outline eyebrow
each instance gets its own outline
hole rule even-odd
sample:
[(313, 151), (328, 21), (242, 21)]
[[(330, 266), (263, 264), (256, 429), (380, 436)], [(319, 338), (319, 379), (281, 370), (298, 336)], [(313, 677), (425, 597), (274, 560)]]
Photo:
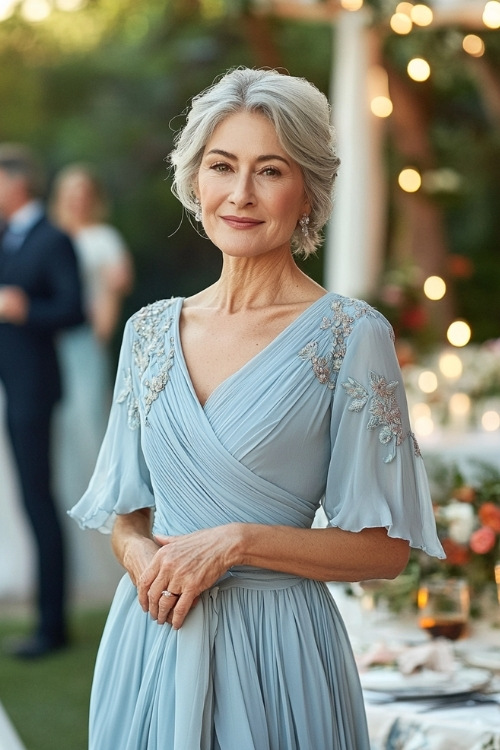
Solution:
[[(275, 154), (266, 154), (257, 157), (256, 161), (260, 163), (265, 161), (278, 160), (284, 163), (289, 166), (289, 161), (285, 158), (279, 155)], [(228, 159), (237, 160), (237, 156), (231, 153), (221, 149), (211, 149), (205, 156), (212, 154), (220, 155)]]

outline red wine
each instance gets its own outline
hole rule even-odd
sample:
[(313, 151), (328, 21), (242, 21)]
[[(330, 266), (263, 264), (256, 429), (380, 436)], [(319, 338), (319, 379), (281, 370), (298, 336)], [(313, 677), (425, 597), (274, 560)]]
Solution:
[(420, 628), (428, 632), (433, 638), (442, 637), (452, 640), (456, 640), (464, 634), (466, 625), (466, 621), (462, 619), (450, 617), (446, 618), (432, 617), (421, 617), (419, 623)]

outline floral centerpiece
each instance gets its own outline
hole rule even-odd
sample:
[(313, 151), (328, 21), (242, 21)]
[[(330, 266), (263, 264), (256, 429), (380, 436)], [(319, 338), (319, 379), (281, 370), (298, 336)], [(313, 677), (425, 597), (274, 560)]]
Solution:
[(436, 461), (430, 464), (428, 470), (437, 528), (444, 549), (447, 556), (446, 560), (437, 560), (418, 553), (412, 553), (412, 558), (418, 560), (421, 578), (439, 574), (445, 577), (462, 577), (468, 581), (471, 592), (472, 605), (477, 604), (477, 597), (490, 590), (494, 592), (495, 576), (495, 565), (500, 559), (500, 473), (496, 467), (481, 461), (474, 461), (474, 479), (466, 481), (456, 465)]
[(438, 533), (447, 557), (444, 561), (430, 557), (418, 550), (412, 550), (409, 563), (405, 571), (394, 581), (368, 582), (360, 586), (370, 593), (376, 605), (387, 606), (393, 613), (416, 607), (418, 586), (425, 578), (440, 576), (444, 578), (457, 577), (467, 580), (471, 594), (471, 615), (477, 616), (486, 602), (496, 600), (495, 575), (495, 563), (500, 562), (500, 473), (495, 467), (480, 461), (471, 462), (474, 468), (474, 479), (466, 481), (456, 465), (436, 460), (427, 460), (428, 472)]

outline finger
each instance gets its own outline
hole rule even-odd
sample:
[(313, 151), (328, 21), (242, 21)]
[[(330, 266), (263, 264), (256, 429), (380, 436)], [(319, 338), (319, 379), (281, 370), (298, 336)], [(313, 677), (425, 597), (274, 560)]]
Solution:
[(182, 593), (172, 611), (172, 620), (171, 620), (173, 628), (177, 630), (183, 625), (185, 619), (192, 607), (194, 599), (193, 596), (187, 593)]
[(167, 590), (165, 590), (160, 597), (158, 604), (158, 613), (157, 620), (158, 624), (165, 624), (167, 621), (167, 619), (171, 614), (180, 596), (172, 593)]
[(174, 537), (168, 536), (167, 535), (155, 534), (153, 538), (159, 545), (164, 546), (164, 545), (169, 543)]

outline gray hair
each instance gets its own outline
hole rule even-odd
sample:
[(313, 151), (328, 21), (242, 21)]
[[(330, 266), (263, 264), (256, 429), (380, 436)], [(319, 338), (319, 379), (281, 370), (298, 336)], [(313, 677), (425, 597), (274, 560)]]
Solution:
[(195, 214), (197, 209), (194, 187), (206, 144), (219, 124), (230, 115), (243, 110), (260, 113), (270, 120), (285, 151), (301, 168), (307, 197), (311, 206), (309, 233), (306, 237), (298, 227), (291, 239), (293, 253), (306, 257), (315, 251), (321, 240), (321, 231), (331, 214), (333, 203), (333, 186), (340, 162), (335, 147), (335, 132), (330, 121), (330, 108), (327, 98), (314, 85), (303, 78), (294, 77), (271, 70), (238, 68), (228, 72), (217, 82), (193, 98), (184, 128), (175, 137), (174, 148), (169, 157), (174, 170), (172, 191), (189, 212)]
[(43, 197), (45, 190), (45, 176), (41, 165), (30, 148), (24, 144), (12, 143), (2, 143), (0, 146), (0, 169), (15, 177), (20, 176), (24, 181), (27, 191), (31, 197), (36, 198)]

